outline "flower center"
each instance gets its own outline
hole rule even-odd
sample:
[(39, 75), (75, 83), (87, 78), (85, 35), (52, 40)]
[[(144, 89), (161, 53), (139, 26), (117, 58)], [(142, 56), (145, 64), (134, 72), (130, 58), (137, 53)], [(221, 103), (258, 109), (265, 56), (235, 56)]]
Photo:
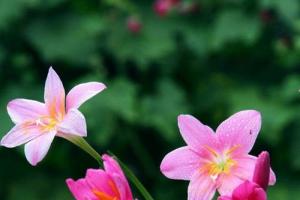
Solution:
[(223, 173), (225, 174), (229, 174), (232, 167), (236, 165), (236, 161), (231, 157), (231, 153), (239, 147), (237, 146), (235, 146), (227, 150), (222, 153), (219, 153), (210, 147), (209, 146), (205, 146), (205, 148), (212, 156), (210, 160), (205, 164), (204, 165), (200, 170), (206, 173), (214, 180), (221, 174)]
[(38, 118), (35, 122), (37, 126), (39, 126), (41, 129), (41, 131), (46, 132), (53, 130), (56, 126), (59, 121), (55, 118), (47, 116), (43, 116), (43, 117)]

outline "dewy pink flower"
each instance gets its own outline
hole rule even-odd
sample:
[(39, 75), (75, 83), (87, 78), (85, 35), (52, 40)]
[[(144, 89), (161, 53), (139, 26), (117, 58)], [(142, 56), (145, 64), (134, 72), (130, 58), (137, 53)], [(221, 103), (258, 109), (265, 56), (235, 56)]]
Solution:
[[(233, 190), (242, 183), (247, 180), (251, 180), (255, 165), (256, 157), (248, 155), (254, 144), (261, 127), (261, 117), (259, 112), (252, 110), (245, 110), (235, 114), (220, 124), (215, 133), (212, 129), (198, 121), (197, 119), (189, 115), (180, 115), (178, 118), (179, 129), (183, 138), (188, 145), (175, 150), (166, 155), (161, 164), (161, 170), (164, 175), (171, 179), (190, 180), (188, 191), (188, 200), (211, 200), (217, 190), (222, 195), (231, 195)], [(273, 172), (271, 172), (269, 184), (274, 184), (276, 180)]]
[(69, 135), (86, 136), (86, 122), (84, 116), (78, 109), (80, 105), (98, 93), (105, 89), (105, 85), (97, 82), (91, 82), (77, 85), (69, 92), (65, 99), (65, 91), (62, 83), (59, 77), (51, 67), (46, 80), (44, 97), (45, 103), (24, 99), (16, 99), (9, 102), (7, 107), (9, 116), (16, 125), (1, 139), (1, 145), (10, 148), (25, 144), (25, 154), (27, 159), (31, 165), (35, 165), (45, 157), (55, 136), (61, 136), (68, 137)]
[(75, 181), (72, 179), (67, 179), (66, 182), (69, 188), (76, 200), (133, 200), (132, 194), (127, 180), (122, 170), (117, 162), (111, 157), (107, 155), (103, 155), (102, 158), (104, 161), (104, 170), (100, 169), (87, 169), (86, 177)]
[(249, 200), (247, 199), (256, 200), (267, 200), (266, 190), (268, 186), (270, 171), (270, 157), (268, 152), (262, 152), (259, 156), (257, 160), (253, 176), (253, 182), (248, 181), (248, 180), (243, 183), (236, 188), (234, 190), (231, 197), (227, 196), (222, 196), (217, 199), (220, 200)]

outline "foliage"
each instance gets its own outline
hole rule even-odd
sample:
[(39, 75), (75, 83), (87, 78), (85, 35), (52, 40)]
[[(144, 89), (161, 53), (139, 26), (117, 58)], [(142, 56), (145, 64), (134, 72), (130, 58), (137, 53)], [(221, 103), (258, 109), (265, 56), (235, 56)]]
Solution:
[[(186, 199), (186, 184), (166, 179), (159, 171), (159, 165), (164, 155), (172, 149), (183, 144), (177, 126), (177, 115), (181, 113), (191, 113), (203, 122), (214, 127), (234, 112), (244, 109), (257, 109), (262, 112), (263, 126), (253, 153), (257, 155), (262, 150), (270, 150), (274, 170), (278, 176), (278, 185), (269, 190), (270, 199), (290, 199), (299, 195), (300, 159), (298, 153), (300, 149), (300, 94), (298, 90), (300, 86), (300, 21), (299, 16), (300, 4), (297, 0), (229, 1), (203, 1), (181, 0), (187, 3), (195, 3), (197, 9), (184, 12), (178, 7), (163, 17), (157, 15), (153, 10), (153, 1), (113, 0), (100, 1), (68, 0), (27, 1), (23, 0), (0, 0), (0, 7), (0, 136), (4, 135), (12, 126), (6, 111), (6, 104), (11, 99), (19, 97), (41, 100), (44, 83), (48, 68), (51, 64), (60, 75), (68, 89), (84, 80), (105, 82), (109, 88), (80, 108), (86, 117), (89, 131), (87, 140), (93, 144), (100, 153), (110, 149), (132, 168), (154, 195), (155, 199)], [(23, 155), (22, 149), (12, 150), (0, 147), (1, 164), (0, 169), (0, 199), (14, 200), (23, 199), (37, 200), (72, 199), (63, 180), (68, 177), (83, 177), (86, 167), (97, 167), (86, 155), (64, 140), (56, 139), (46, 159), (36, 168), (29, 167)], [(131, 32), (126, 25), (127, 18), (133, 16), (137, 17), (142, 25), (138, 33)]]

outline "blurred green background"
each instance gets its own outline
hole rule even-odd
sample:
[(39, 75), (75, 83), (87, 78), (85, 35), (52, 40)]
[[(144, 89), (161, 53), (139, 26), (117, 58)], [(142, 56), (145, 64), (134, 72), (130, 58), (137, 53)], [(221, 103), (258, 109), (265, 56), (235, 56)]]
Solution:
[[(300, 195), (300, 92), (300, 4), (298, 0), (213, 0), (181, 0), (165, 13), (159, 13), (153, 9), (154, 1), (148, 0), (43, 0), (0, 0), (0, 134), (1, 138), (13, 125), (6, 112), (6, 106), (9, 100), (20, 97), (42, 101), (44, 84), (49, 66), (52, 65), (62, 79), (67, 90), (79, 83), (89, 81), (102, 81), (108, 86), (106, 90), (82, 106), (81, 110), (86, 117), (88, 126), (88, 141), (101, 153), (111, 150), (130, 166), (156, 199), (185, 200), (188, 182), (170, 180), (161, 175), (159, 168), (160, 162), (166, 153), (184, 144), (177, 127), (177, 115), (183, 113), (192, 114), (215, 129), (219, 123), (235, 112), (244, 109), (258, 109), (262, 114), (263, 121), (262, 129), (252, 153), (256, 155), (263, 150), (271, 151), (273, 169), (277, 175), (277, 185), (269, 189), (269, 199), (275, 200), (294, 199)], [(72, 198), (64, 182), (67, 177), (79, 178), (83, 177), (87, 168), (96, 168), (97, 164), (79, 149), (63, 139), (56, 138), (46, 158), (36, 167), (31, 167), (26, 161), (22, 147), (11, 149), (0, 147), (0, 199), (5, 200), (68, 200)]]

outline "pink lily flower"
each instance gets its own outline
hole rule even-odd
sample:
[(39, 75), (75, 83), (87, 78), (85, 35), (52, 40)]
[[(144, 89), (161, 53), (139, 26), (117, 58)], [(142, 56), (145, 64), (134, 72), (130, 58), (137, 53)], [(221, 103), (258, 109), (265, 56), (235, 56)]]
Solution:
[(85, 178), (82, 178), (76, 181), (72, 179), (67, 179), (66, 182), (69, 188), (76, 200), (133, 200), (133, 198), (129, 184), (121, 168), (117, 162), (111, 157), (107, 155), (102, 156), (104, 166), (104, 170), (100, 169), (88, 169)]
[[(211, 200), (217, 190), (222, 195), (230, 195), (235, 188), (246, 180), (251, 180), (257, 158), (248, 154), (252, 148), (254, 144), (261, 127), (261, 116), (259, 112), (252, 110), (246, 110), (235, 114), (220, 124), (215, 133), (211, 128), (203, 124), (191, 115), (180, 115), (178, 118), (178, 123), (181, 135), (188, 145), (175, 150), (166, 155), (161, 164), (160, 168), (162, 173), (167, 177), (171, 179), (185, 180), (189, 180), (188, 195), (188, 200)], [(275, 175), (271, 170), (269, 184), (273, 185), (276, 181)]]
[(243, 183), (233, 190), (232, 197), (226, 196), (222, 196), (217, 199), (220, 200), (249, 200), (247, 199), (256, 200), (267, 200), (267, 195), (265, 191), (267, 190), (269, 180), (270, 170), (270, 157), (268, 152), (262, 152), (259, 156), (257, 160), (255, 168), (252, 182), (248, 181), (248, 180)]
[(7, 107), (8, 113), (15, 125), (2, 139), (0, 144), (5, 147), (12, 148), (20, 145), (25, 144), (25, 155), (30, 164), (34, 166), (45, 157), (55, 136), (67, 137), (73, 135), (83, 137), (87, 135), (86, 124), (84, 116), (78, 109), (83, 103), (107, 87), (104, 84), (96, 82), (92, 82), (76, 85), (65, 98), (65, 91), (62, 83), (59, 77), (54, 70), (50, 67), (48, 75), (46, 80), (44, 97), (45, 103), (42, 103), (37, 101), (24, 99), (16, 99), (9, 102)]

